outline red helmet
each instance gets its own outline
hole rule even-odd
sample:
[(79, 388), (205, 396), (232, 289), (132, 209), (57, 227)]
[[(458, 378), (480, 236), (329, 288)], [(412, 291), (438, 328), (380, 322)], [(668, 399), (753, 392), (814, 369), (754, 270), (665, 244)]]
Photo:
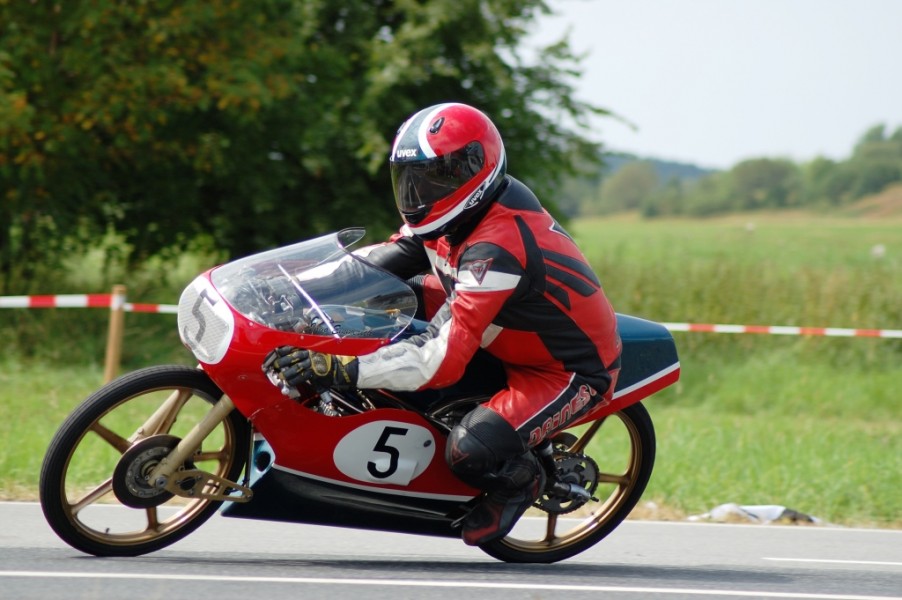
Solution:
[(479, 207), (491, 200), (504, 178), (506, 169), (505, 152), (500, 134), (489, 118), (477, 109), (463, 104), (447, 103), (422, 109), (401, 125), (394, 142), (390, 158), (390, 166), (395, 199), (402, 217), (414, 234), (431, 240), (444, 235), (479, 211)]

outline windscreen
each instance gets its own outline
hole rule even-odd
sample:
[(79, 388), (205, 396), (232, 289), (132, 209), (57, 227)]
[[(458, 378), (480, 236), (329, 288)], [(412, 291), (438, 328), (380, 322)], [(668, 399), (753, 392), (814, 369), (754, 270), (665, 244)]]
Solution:
[(364, 229), (348, 229), (340, 232), (243, 258), (219, 267), (212, 272), (211, 279), (218, 291), (234, 309), (249, 319), (270, 328), (298, 333), (325, 336), (393, 339), (407, 328), (417, 308), (416, 296), (409, 286), (393, 275), (375, 267), (348, 252), (347, 248), (363, 238)]

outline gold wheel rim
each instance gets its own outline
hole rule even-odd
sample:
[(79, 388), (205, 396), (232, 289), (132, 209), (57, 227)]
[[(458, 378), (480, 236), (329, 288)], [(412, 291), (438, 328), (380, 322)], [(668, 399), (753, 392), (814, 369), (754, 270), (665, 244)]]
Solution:
[[(144, 390), (120, 401), (93, 421), (69, 451), (60, 482), (62, 506), (66, 518), (83, 535), (93, 541), (112, 546), (131, 546), (153, 541), (166, 536), (188, 524), (210, 505), (211, 500), (201, 498), (188, 500), (175, 497), (158, 506), (137, 509), (124, 507), (114, 496), (112, 474), (115, 464), (109, 465), (108, 476), (89, 483), (82, 481), (84, 476), (76, 476), (80, 449), (88, 444), (105, 446), (110, 457), (120, 456), (135, 443), (152, 435), (171, 433), (190, 404), (193, 412), (209, 409), (210, 405), (201, 391), (187, 387), (168, 386)], [(225, 419), (191, 458), (195, 464), (202, 463), (203, 469), (225, 478), (236, 461), (237, 433), (230, 420)], [(168, 392), (168, 396), (148, 418), (140, 420), (140, 425), (125, 431), (109, 424), (116, 413), (149, 397), (155, 397)], [(192, 416), (183, 420), (186, 427), (196, 422)], [(115, 517), (109, 511), (116, 506), (121, 510)], [(213, 448), (205, 447), (212, 438), (216, 444)], [(124, 523), (119, 514), (128, 514)]]
[[(501, 542), (518, 551), (530, 553), (542, 553), (567, 548), (581, 542), (609, 522), (621, 509), (628, 500), (638, 481), (641, 471), (643, 459), (643, 451), (640, 432), (635, 423), (620, 412), (605, 419), (594, 422), (578, 439), (569, 450), (579, 452), (589, 447), (612, 421), (622, 425), (629, 440), (629, 448), (623, 470), (619, 472), (611, 472), (601, 469), (599, 475), (599, 489), (612, 488), (605, 498), (601, 498), (599, 503), (591, 502), (573, 513), (560, 515), (541, 512), (545, 520), (544, 533), (539, 539), (519, 539), (517, 528)], [(574, 518), (579, 521), (572, 525)]]

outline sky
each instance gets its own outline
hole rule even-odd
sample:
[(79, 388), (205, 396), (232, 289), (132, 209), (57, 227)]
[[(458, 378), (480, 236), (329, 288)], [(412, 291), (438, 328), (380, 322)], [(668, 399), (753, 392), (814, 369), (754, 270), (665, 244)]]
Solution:
[(537, 28), (527, 40), (530, 45), (552, 42), (569, 30), (573, 51), (586, 55), (582, 62), (583, 77), (575, 83), (577, 97), (612, 111), (635, 127), (609, 118), (593, 120), (589, 137), (602, 142), (609, 149), (714, 168), (728, 168), (742, 160), (759, 157), (785, 158), (802, 163), (819, 156), (840, 160), (847, 158), (861, 135), (874, 125), (885, 124), (889, 132), (902, 125), (902, 0), (547, 0), (556, 16), (538, 16)]

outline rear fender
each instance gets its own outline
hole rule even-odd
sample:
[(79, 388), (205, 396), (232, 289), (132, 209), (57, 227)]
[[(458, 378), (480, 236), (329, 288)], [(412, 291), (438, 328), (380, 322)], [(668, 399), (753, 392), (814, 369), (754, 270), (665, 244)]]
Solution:
[(618, 326), (622, 342), (621, 368), (612, 394), (605, 394), (605, 399), (573, 425), (584, 423), (616, 412), (625, 407), (640, 401), (677, 382), (680, 375), (680, 364), (674, 340), (668, 329), (658, 323), (627, 315), (617, 314)]

